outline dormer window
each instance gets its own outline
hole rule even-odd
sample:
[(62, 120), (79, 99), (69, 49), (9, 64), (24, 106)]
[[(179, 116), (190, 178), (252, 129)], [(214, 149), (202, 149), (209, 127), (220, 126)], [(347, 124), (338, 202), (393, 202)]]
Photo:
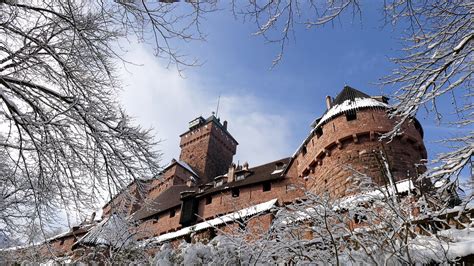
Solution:
[(236, 181), (244, 180), (245, 178), (245, 174), (244, 173), (240, 173), (236, 175)]
[(222, 178), (221, 180), (216, 181), (215, 183), (215, 187), (222, 186), (224, 182)]

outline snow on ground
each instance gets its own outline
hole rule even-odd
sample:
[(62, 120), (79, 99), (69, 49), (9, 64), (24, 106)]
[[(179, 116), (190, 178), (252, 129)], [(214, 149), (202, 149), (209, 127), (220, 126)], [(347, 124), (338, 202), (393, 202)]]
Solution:
[[(427, 263), (431, 260), (442, 262), (445, 258), (452, 260), (474, 254), (474, 228), (466, 228), (464, 229), (453, 229), (443, 230), (434, 236), (427, 236), (419, 235), (410, 243), (410, 249), (413, 254), (416, 262)], [(445, 241), (440, 241), (441, 239)]]

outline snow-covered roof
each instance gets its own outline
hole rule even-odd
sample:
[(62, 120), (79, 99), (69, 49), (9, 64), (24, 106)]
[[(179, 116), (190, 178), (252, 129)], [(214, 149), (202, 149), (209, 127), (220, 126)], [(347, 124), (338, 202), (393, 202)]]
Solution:
[[(371, 200), (371, 199), (383, 197), (383, 194), (385, 190), (384, 188), (380, 188), (380, 189), (348, 196), (341, 198), (339, 202), (335, 205), (333, 210), (348, 209), (355, 207), (360, 203), (366, 202)], [(304, 220), (311, 218), (311, 214), (317, 212), (324, 211), (318, 207), (309, 207), (302, 211), (297, 211), (290, 217), (286, 217), (282, 221), (283, 224), (286, 224)], [(412, 180), (404, 180), (396, 183), (395, 184), (398, 193), (408, 192), (414, 188)]]
[(93, 226), (95, 221), (91, 222), (93, 223), (85, 223), (78, 226), (77, 227), (75, 226), (71, 228), (67, 231), (57, 234), (44, 240), (39, 241), (27, 244), (14, 246), (6, 248), (1, 248), (0, 251), (10, 251), (23, 249), (30, 248), (43, 245), (49, 242), (60, 239), (61, 238), (72, 236), (78, 236), (86, 232)]
[(365, 108), (387, 108), (390, 106), (386, 103), (378, 100), (362, 92), (348, 86), (345, 86), (343, 90), (337, 95), (332, 107), (320, 118), (318, 122), (313, 122), (313, 128), (308, 136), (302, 143), (295, 152), (292, 157), (294, 158), (305, 144), (306, 144), (313, 135), (316, 130), (324, 124), (336, 116), (348, 112)]
[(94, 227), (85, 235), (76, 242), (73, 246), (80, 245), (101, 245), (117, 247), (124, 247), (132, 243), (133, 237), (129, 230), (129, 228), (126, 219), (115, 213), (110, 216), (106, 218), (101, 222)]
[(355, 98), (354, 100), (350, 99), (346, 100), (340, 104), (332, 106), (322, 117), (315, 127), (316, 128), (320, 126), (332, 118), (340, 114), (345, 113), (349, 111), (357, 110), (363, 108), (387, 108), (389, 105), (378, 100), (371, 98)]
[[(382, 187), (371, 191), (360, 193), (344, 197), (340, 201), (338, 205), (337, 203), (338, 208), (342, 208), (347, 209), (356, 206), (360, 203), (370, 201), (371, 199), (384, 197), (384, 192), (386, 192), (386, 189)], [(401, 193), (408, 192), (414, 189), (415, 187), (411, 179), (406, 179), (397, 182), (394, 184), (396, 188), (396, 192)], [(392, 194), (392, 190), (390, 187), (388, 193)]]
[(240, 210), (229, 214), (206, 221), (199, 223), (195, 225), (183, 228), (177, 231), (165, 234), (146, 240), (146, 244), (154, 243), (158, 243), (190, 234), (190, 233), (206, 229), (212, 227), (238, 220), (239, 219), (244, 218), (255, 215), (262, 212), (270, 210), (276, 203), (278, 199), (272, 199), (272, 200), (262, 203), (246, 208)]
[(274, 170), (271, 174), (273, 174), (271, 175), (282, 173), (283, 172), (285, 168), (284, 167), (282, 168)]
[(199, 177), (198, 175), (186, 162), (178, 160), (177, 163), (184, 168), (197, 177)]

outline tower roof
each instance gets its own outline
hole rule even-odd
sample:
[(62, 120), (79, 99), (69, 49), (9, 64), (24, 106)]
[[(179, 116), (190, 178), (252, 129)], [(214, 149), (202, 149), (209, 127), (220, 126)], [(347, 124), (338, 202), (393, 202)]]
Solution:
[(378, 100), (360, 91), (349, 86), (345, 86), (342, 91), (338, 94), (332, 103), (332, 106), (319, 118), (314, 121), (311, 126), (313, 128), (311, 132), (299, 147), (293, 155), (292, 158), (294, 158), (302, 148), (306, 144), (316, 131), (320, 127), (335, 117), (344, 113), (348, 112), (352, 112), (356, 110), (368, 108), (388, 108), (389, 106), (386, 102)]
[(361, 99), (366, 98), (370, 98), (372, 97), (358, 90), (346, 85), (343, 89), (336, 97), (333, 102), (333, 105), (338, 105), (343, 103), (347, 100), (354, 101), (358, 98)]
[(221, 123), (219, 118), (212, 114), (211, 116), (206, 119), (201, 116), (198, 117), (189, 122), (189, 129), (185, 132), (180, 135), (180, 137), (182, 137), (195, 129), (203, 126), (208, 124), (212, 122), (213, 123), (218, 127), (223, 130), (232, 141), (235, 142), (235, 145), (238, 145), (238, 143), (235, 139), (230, 133), (227, 129), (227, 121), (224, 121), (224, 123)]
[(348, 86), (345, 86), (343, 90), (338, 94), (332, 104), (331, 108), (326, 111), (321, 118), (314, 127), (315, 128), (319, 127), (333, 118), (341, 114), (365, 108), (387, 108), (388, 104), (384, 102), (378, 100), (358, 90)]

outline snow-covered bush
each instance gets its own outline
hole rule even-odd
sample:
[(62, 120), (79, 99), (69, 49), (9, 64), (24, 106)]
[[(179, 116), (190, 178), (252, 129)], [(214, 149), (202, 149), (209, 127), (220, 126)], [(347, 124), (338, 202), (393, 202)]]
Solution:
[(222, 235), (216, 237), (206, 244), (200, 242), (194, 243), (187, 243), (184, 241), (176, 248), (174, 248), (168, 243), (163, 244), (158, 252), (154, 255), (153, 263), (157, 265), (236, 265), (240, 265), (245, 264), (245, 256), (242, 256), (238, 243), (243, 243), (240, 239), (229, 236)]

